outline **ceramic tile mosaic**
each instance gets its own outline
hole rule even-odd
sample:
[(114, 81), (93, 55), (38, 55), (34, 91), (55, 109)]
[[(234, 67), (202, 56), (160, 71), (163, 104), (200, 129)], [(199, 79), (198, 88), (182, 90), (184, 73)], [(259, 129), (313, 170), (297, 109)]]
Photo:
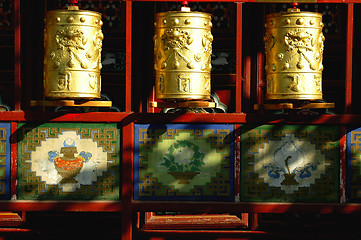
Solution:
[(286, 125), (282, 126), (278, 125), (264, 125), (262, 126), (245, 126), (242, 131), (242, 135), (241, 142), (242, 146), (241, 167), (241, 201), (269, 201), (292, 202), (339, 202), (339, 130), (337, 126), (324, 126)]
[(18, 138), (19, 142), (18, 147), (18, 199), (68, 199), (72, 200), (83, 199), (119, 199), (119, 131), (116, 124), (69, 123), (46, 123), (44, 124), (20, 124), (18, 130)]
[(347, 171), (347, 197), (348, 201), (353, 202), (361, 202), (361, 128), (357, 128), (349, 128), (347, 132)]
[(11, 132), (10, 123), (0, 123), (0, 200), (6, 200), (10, 198), (10, 188), (11, 178), (10, 171), (11, 167), (10, 158), (11, 154), (10, 141), (10, 134)]
[(141, 200), (191, 200), (214, 201), (234, 201), (233, 173), (234, 171), (233, 148), (233, 125), (213, 124), (214, 125), (199, 124), (173, 124), (161, 125), (135, 124), (135, 157), (134, 162), (135, 166), (134, 170), (135, 182), (134, 199)]

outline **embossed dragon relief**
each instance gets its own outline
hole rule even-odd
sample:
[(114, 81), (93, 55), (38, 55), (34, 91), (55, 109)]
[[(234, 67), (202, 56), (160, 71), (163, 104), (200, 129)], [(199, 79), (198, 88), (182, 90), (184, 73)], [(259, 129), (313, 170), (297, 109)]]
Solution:
[[(86, 50), (86, 46), (88, 39), (82, 30), (72, 26), (68, 26), (63, 29), (57, 31), (54, 37), (57, 47), (56, 51), (52, 51), (49, 58), (54, 60), (54, 69), (58, 68), (61, 64), (61, 61), (65, 58), (67, 58), (67, 67), (74, 68), (77, 61), (79, 63), (81, 68), (84, 69), (92, 68), (93, 69), (101, 68), (101, 64), (100, 57), (101, 59), (102, 41), (104, 37), (102, 31), (100, 30), (93, 36), (92, 43), (93, 47), (89, 46)], [(87, 50), (86, 54), (81, 52)], [(89, 68), (89, 63), (86, 62), (90, 62), (91, 66)]]
[[(76, 63), (78, 63), (81, 69), (87, 70), (88, 69), (99, 72), (102, 66), (101, 61), (102, 41), (104, 36), (101, 30), (97, 31), (91, 38), (90, 45), (86, 45), (89, 41), (82, 30), (72, 26), (68, 26), (57, 31), (53, 39), (56, 44), (56, 50), (51, 51), (50, 54), (49, 60), (53, 61), (52, 65), (53, 69), (59, 70), (59, 74), (57, 84), (57, 88), (60, 90), (67, 90), (71, 91), (72, 80), (71, 79), (72, 75), (70, 69), (76, 68)], [(99, 79), (98, 75), (92, 72), (88, 72), (89, 85), (93, 90), (97, 91)], [(63, 69), (59, 69), (65, 59), (66, 64)]]
[[(173, 69), (178, 69), (180, 66), (180, 62), (183, 61), (188, 69), (195, 69), (194, 61), (199, 63), (202, 62), (201, 70), (211, 69), (211, 63), (212, 45), (213, 37), (210, 32), (204, 33), (202, 39), (202, 45), (200, 46), (201, 52), (193, 54), (190, 46), (194, 41), (191, 31), (187, 30), (183, 30), (179, 28), (173, 28), (165, 31), (161, 37), (154, 35), (154, 42), (155, 62), (162, 61), (160, 67), (162, 69), (169, 67)], [(164, 53), (164, 57), (162, 53)]]
[[(284, 43), (280, 42), (285, 46), (285, 52), (276, 52), (276, 61), (283, 62), (280, 71), (286, 71), (291, 68), (291, 64), (295, 64), (295, 66), (299, 71), (305, 68), (305, 61), (311, 70), (320, 72), (323, 70), (322, 59), (325, 38), (321, 31), (317, 39), (312, 33), (302, 29), (296, 29), (287, 32), (282, 39)], [(289, 83), (287, 87), (291, 92), (302, 92), (306, 91), (305, 83), (299, 74), (290, 74), (285, 74), (285, 78)], [(272, 51), (276, 44), (276, 38), (271, 32), (264, 35), (265, 51), (267, 59), (275, 59), (271, 57)], [(311, 82), (313, 82), (317, 93), (321, 93), (321, 78), (318, 74), (314, 74)], [(277, 70), (277, 64), (274, 63), (270, 65), (266, 65), (266, 70), (275, 71)], [(272, 84), (272, 78), (268, 78), (267, 88), (270, 89)]]
[[(324, 36), (321, 31), (318, 40), (313, 34), (301, 29), (295, 29), (297, 30), (290, 31), (285, 34), (283, 38), (283, 43), (286, 48), (286, 52), (284, 53), (280, 52), (276, 54), (276, 61), (284, 61), (284, 63), (281, 70), (286, 70), (290, 68), (291, 61), (296, 63), (296, 67), (299, 69), (304, 69), (304, 60), (308, 63), (311, 70), (319, 71), (323, 70), (322, 62), (322, 58), (324, 47)], [(266, 56), (270, 59), (274, 58), (269, 58), (273, 48), (276, 44), (276, 38), (272, 33), (268, 33), (264, 35), (265, 50)], [(275, 71), (277, 70), (275, 64), (272, 64), (272, 70)], [(292, 61), (292, 60), (297, 58), (297, 61)], [(319, 67), (317, 68), (317, 63), (319, 63)]]
[[(291, 60), (294, 56), (298, 55), (298, 58), (296, 66), (299, 70), (304, 68), (303, 58), (308, 63), (311, 70), (318, 70), (322, 70), (322, 63), (319, 69), (317, 69), (316, 64), (322, 59), (323, 49), (323, 45), (324, 37), (321, 32), (319, 41), (313, 36), (313, 34), (301, 29), (297, 29), (293, 31), (289, 31), (285, 36), (284, 39), (287, 51), (291, 52), (295, 49), (298, 51), (292, 55), (287, 59), (285, 65), (283, 66), (284, 70), (289, 68), (289, 64)], [(322, 42), (320, 47), (317, 46), (317, 42)], [(280, 54), (279, 56), (279, 60), (283, 60)], [(314, 55), (306, 53), (308, 52), (314, 53), (312, 54)], [(310, 59), (311, 56), (314, 59)]]

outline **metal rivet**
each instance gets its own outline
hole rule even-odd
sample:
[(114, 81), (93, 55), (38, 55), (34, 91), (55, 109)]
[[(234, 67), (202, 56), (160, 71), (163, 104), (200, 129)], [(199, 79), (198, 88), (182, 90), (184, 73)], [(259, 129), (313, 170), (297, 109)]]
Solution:
[(303, 25), (304, 23), (304, 19), (303, 18), (299, 18), (296, 20), (296, 24), (299, 25)]
[(74, 20), (75, 19), (71, 16), (70, 15), (67, 19), (68, 24), (69, 23), (72, 23)]
[(174, 25), (178, 25), (179, 23), (179, 19), (178, 18), (174, 18), (173, 20), (172, 18), (172, 24)]

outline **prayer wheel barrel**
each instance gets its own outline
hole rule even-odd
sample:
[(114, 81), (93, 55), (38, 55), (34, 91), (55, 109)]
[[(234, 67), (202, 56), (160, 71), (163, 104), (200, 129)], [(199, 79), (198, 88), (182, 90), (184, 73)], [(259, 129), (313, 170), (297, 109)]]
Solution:
[(265, 47), (266, 63), (265, 67), (267, 78), (267, 83), (266, 100), (318, 100), (322, 99), (322, 73), (323, 67), (322, 62), (324, 46), (324, 36), (322, 32), (323, 25), (322, 20), (322, 14), (310, 12), (302, 12), (296, 8), (292, 8), (284, 13), (280, 13), (270, 14), (266, 16), (264, 41)]
[(155, 85), (156, 99), (168, 101), (210, 100), (211, 88), (210, 80), (212, 45), (213, 37), (211, 33), (211, 17), (208, 13), (184, 11), (171, 11), (156, 14), (154, 42), (154, 53)]
[(101, 82), (100, 69), (101, 71), (101, 59), (102, 41), (104, 37), (101, 29), (102, 25), (101, 14), (96, 12), (91, 11), (79, 10), (77, 6), (72, 6), (65, 10), (57, 10), (48, 12), (45, 19), (44, 42), (45, 53), (44, 60), (44, 93), (45, 97), (55, 99), (85, 99), (100, 98)]

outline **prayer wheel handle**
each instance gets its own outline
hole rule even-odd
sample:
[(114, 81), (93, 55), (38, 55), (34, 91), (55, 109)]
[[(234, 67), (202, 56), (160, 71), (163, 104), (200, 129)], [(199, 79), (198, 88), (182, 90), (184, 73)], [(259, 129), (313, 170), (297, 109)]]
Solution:
[(190, 11), (190, 7), (188, 5), (188, 1), (181, 1), (181, 11)]
[(76, 6), (78, 4), (78, 0), (69, 0), (71, 6)]

